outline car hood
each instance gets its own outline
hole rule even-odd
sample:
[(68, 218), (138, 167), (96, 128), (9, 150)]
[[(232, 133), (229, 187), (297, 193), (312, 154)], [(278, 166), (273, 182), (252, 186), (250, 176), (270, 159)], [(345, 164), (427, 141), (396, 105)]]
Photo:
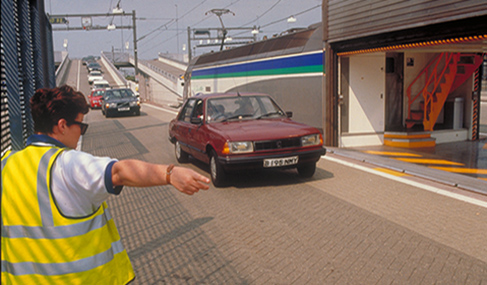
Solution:
[(218, 123), (211, 123), (208, 128), (210, 128), (224, 136), (227, 140), (236, 141), (247, 140), (251, 138), (253, 141), (260, 140), (270, 140), (282, 138), (303, 136), (309, 134), (319, 133), (319, 130), (313, 127), (309, 126), (287, 119), (263, 119), (259, 120), (248, 120)]
[(137, 98), (135, 97), (132, 98), (128, 97), (126, 98), (110, 98), (106, 100), (106, 102), (111, 103), (119, 103), (128, 102), (137, 101)]

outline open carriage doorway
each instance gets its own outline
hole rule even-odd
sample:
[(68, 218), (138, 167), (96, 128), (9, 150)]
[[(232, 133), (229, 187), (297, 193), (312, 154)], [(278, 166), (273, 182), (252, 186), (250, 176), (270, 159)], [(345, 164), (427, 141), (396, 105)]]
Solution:
[(404, 130), (403, 121), (403, 106), (404, 98), (403, 100), (404, 57), (404, 53), (386, 53), (386, 79), (385, 94), (386, 92), (385, 101), (385, 131), (400, 131)]

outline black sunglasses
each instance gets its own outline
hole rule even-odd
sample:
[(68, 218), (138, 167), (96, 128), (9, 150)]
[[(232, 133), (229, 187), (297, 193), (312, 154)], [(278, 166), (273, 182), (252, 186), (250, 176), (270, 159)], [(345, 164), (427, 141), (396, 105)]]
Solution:
[(82, 135), (84, 135), (85, 134), (87, 129), (89, 125), (81, 122), (74, 121), (72, 124), (76, 124), (80, 126), (81, 134)]

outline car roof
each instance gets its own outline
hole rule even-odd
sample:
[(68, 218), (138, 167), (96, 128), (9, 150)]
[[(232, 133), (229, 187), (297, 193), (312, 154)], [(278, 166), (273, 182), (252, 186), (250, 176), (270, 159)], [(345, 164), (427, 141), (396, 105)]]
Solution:
[(243, 97), (254, 96), (269, 96), (269, 95), (264, 93), (246, 92), (229, 92), (227, 93), (219, 93), (197, 94), (192, 98), (202, 98), (200, 99), (215, 98), (232, 97), (239, 96)]
[(95, 84), (108, 84), (110, 83), (106, 80), (96, 80), (92, 83)]
[(123, 90), (128, 90), (133, 91), (129, 88), (112, 88), (108, 90), (111, 90), (109, 91)]

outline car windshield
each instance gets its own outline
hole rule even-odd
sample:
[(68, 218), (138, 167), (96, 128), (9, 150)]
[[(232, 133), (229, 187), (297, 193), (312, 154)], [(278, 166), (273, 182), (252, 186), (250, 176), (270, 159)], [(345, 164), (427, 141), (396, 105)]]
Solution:
[(218, 122), (222, 122), (234, 120), (250, 120), (266, 118), (273, 118), (286, 116), (285, 114), (275, 102), (269, 96), (263, 96), (258, 95), (254, 96), (240, 96), (216, 98), (208, 99), (207, 106), (207, 123)]
[(112, 90), (106, 91), (105, 96), (106, 100), (111, 99), (130, 98), (135, 97), (134, 93), (129, 89), (115, 89), (117, 90)]
[(101, 96), (106, 92), (102, 90), (97, 91), (93, 92), (92, 96)]

